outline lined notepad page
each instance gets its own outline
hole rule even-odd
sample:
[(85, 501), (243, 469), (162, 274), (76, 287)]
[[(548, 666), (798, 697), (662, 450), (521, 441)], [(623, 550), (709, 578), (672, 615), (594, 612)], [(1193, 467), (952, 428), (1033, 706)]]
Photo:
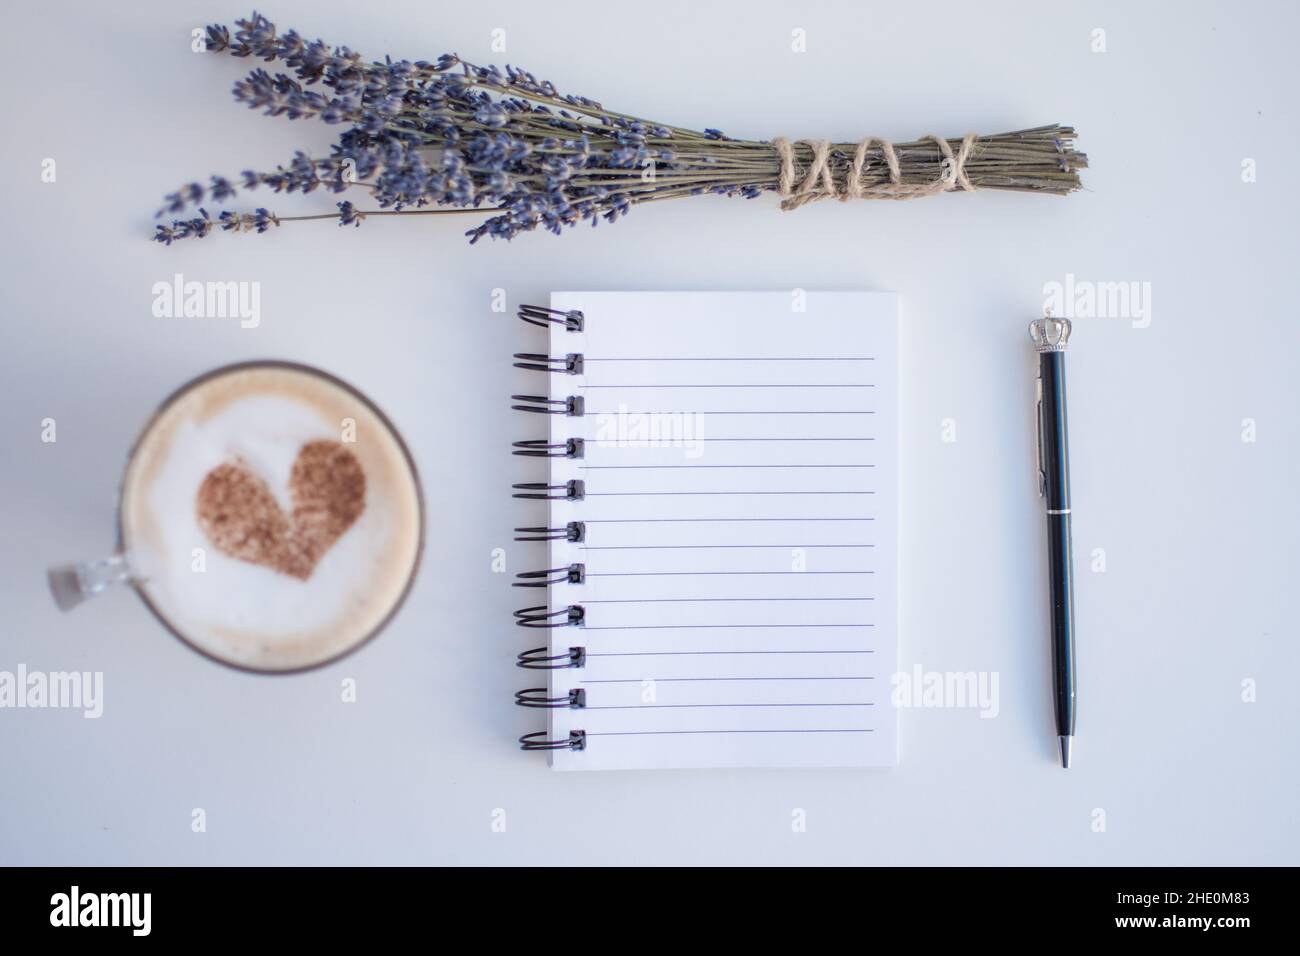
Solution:
[(552, 697), (585, 689), (586, 707), (549, 711), (551, 737), (586, 731), (586, 750), (553, 752), (552, 767), (565, 770), (690, 767), (892, 766), (897, 760), (896, 714), (890, 703), (890, 679), (897, 667), (896, 599), (898, 334), (896, 296), (876, 293), (566, 293), (552, 295), (552, 308), (583, 310), (585, 331), (551, 330), (551, 355), (584, 354), (583, 375), (551, 374), (551, 398), (584, 397), (583, 417), (552, 416), (551, 441), (584, 438), (584, 458), (553, 460), (550, 481), (584, 480), (585, 500), (552, 502), (550, 527), (584, 521), (586, 541), (552, 543), (550, 567), (584, 564), (586, 583), (554, 585), (548, 593), (551, 610), (582, 605), (584, 624), (550, 630), (552, 654), (584, 646), (585, 667), (551, 671)]

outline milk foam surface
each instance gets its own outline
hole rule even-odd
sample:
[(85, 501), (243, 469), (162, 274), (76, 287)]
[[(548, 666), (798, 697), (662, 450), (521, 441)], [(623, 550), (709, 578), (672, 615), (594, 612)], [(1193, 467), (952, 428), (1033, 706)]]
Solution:
[[(142, 593), (175, 630), (203, 651), (241, 666), (271, 670), (297, 669), (333, 658), (369, 635), (399, 602), (418, 556), (421, 518), (418, 491), (401, 445), (367, 404), (331, 382), (298, 370), (260, 368), (241, 370), (204, 383), (183, 395), (159, 416), (142, 441), (128, 471), (123, 497), (122, 529), (128, 557)], [(197, 491), (210, 471), (223, 464), (240, 464), (263, 480), (287, 515), (294, 509), (288, 481), (300, 449), (313, 440), (339, 441), (348, 420), (355, 421), (355, 441), (344, 444), (358, 459), (367, 479), (363, 512), (325, 554), (306, 581), (226, 555), (208, 539), (198, 522)]]

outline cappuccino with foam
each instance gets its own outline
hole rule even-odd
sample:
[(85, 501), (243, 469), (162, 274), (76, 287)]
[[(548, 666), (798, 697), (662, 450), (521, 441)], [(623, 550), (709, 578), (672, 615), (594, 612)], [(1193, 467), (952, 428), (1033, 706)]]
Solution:
[(417, 475), (406, 449), (387, 421), (366, 399), (340, 381), (304, 366), (259, 363), (219, 370), (188, 385), (166, 403), (142, 434), (126, 471), (120, 506), (120, 535), (133, 581), (146, 602), (171, 629), (201, 652), (236, 666), (265, 671), (295, 670), (320, 664), (348, 652), (382, 627), (408, 591), (421, 551), (423, 518)]

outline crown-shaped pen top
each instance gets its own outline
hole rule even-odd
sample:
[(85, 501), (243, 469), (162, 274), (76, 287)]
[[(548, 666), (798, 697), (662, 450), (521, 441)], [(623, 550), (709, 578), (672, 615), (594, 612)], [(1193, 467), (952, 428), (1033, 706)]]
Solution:
[(1048, 315), (1043, 318), (1037, 319), (1029, 323), (1028, 330), (1038, 353), (1062, 351), (1066, 349), (1072, 328), (1071, 320), (1064, 318), (1058, 318)]

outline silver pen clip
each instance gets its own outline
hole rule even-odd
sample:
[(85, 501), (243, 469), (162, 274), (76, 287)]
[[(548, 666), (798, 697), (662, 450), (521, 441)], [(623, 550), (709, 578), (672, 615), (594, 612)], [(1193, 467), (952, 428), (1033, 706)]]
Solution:
[[(1072, 322), (1066, 318), (1054, 318), (1049, 310), (1043, 318), (1035, 320), (1029, 323), (1028, 331), (1038, 353), (1065, 352), (1072, 329)], [(1038, 487), (1040, 497), (1047, 497), (1047, 482), (1044, 459), (1045, 436), (1043, 406), (1043, 385), (1041, 362), (1036, 383), (1037, 394), (1036, 405), (1036, 424)]]
[(1043, 385), (1041, 372), (1036, 380), (1036, 440), (1038, 491), (1040, 497), (1046, 497), (1046, 476), (1044, 462), (1044, 432), (1043, 409)]

